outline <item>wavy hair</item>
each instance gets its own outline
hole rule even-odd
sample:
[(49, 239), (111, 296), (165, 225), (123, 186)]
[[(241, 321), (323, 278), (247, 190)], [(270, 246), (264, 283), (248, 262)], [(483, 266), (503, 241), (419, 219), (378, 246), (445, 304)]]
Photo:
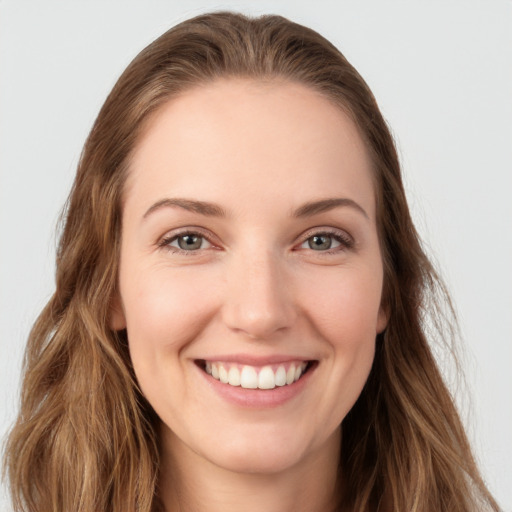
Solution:
[(103, 106), (86, 141), (63, 219), (64, 226), (57, 254), (56, 291), (36, 321), (27, 343), (19, 417), (7, 440), (4, 462), (16, 511), (94, 512), (149, 512), (158, 509), (159, 444), (157, 433), (158, 418), (139, 390), (130, 361), (126, 331), (114, 332), (109, 326), (109, 312), (117, 284), (123, 191), (131, 154), (149, 115), (179, 93), (196, 85), (230, 77), (298, 82), (322, 94), (353, 118), (372, 158), (377, 209), (377, 220), (384, 267), (383, 301), (390, 314), (388, 327), (377, 339), (374, 365), (361, 395), (342, 423), (343, 437), (340, 458), (342, 509), (357, 512), (467, 512), (479, 510), (499, 510), (479, 474), (454, 403), (437, 366), (429, 344), (428, 325), (437, 325), (450, 346), (450, 324), (443, 323), (442, 311), (452, 308), (445, 290), (423, 250), (408, 209), (395, 144), (370, 89), (344, 56), (327, 40), (314, 31), (279, 16), (247, 17), (237, 13), (220, 12), (197, 16), (174, 27), (145, 48), (124, 71)]

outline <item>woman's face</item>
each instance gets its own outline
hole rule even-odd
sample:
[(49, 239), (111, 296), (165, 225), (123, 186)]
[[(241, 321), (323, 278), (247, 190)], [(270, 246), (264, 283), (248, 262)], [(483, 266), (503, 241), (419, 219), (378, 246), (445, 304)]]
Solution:
[(110, 318), (113, 329), (127, 328), (131, 358), (142, 391), (163, 422), (164, 449), (239, 472), (276, 472), (308, 462), (338, 450), (340, 423), (358, 398), (372, 366), (376, 334), (385, 328), (386, 315), (381, 307), (383, 271), (375, 218), (375, 205), (370, 159), (351, 119), (318, 93), (303, 86), (285, 82), (262, 82), (230, 79), (195, 88), (161, 106), (150, 121), (134, 152), (125, 192), (118, 303)]

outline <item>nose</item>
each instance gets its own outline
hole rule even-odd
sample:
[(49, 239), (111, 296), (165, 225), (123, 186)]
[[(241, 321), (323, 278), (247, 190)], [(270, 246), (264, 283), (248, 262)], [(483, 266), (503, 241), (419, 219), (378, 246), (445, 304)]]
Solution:
[(228, 270), (226, 295), (223, 307), (223, 321), (229, 329), (243, 334), (252, 339), (268, 339), (280, 331), (284, 331), (292, 325), (297, 315), (295, 306), (293, 302), (289, 274), (283, 262), (269, 251), (265, 254), (235, 257), (233, 263)]

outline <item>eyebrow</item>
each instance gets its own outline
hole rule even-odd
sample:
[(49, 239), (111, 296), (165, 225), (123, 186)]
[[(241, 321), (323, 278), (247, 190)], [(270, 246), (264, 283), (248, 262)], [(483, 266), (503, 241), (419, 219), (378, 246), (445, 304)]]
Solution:
[[(156, 202), (144, 213), (143, 218), (145, 219), (154, 212), (165, 207), (177, 207), (206, 216), (213, 217), (226, 217), (226, 211), (220, 206), (214, 203), (203, 201), (181, 198), (166, 198)], [(292, 213), (293, 217), (301, 218), (313, 216), (339, 207), (350, 207), (361, 213), (365, 218), (370, 219), (365, 210), (354, 200), (347, 198), (329, 198), (316, 201), (308, 202), (301, 206)]]
[(147, 210), (142, 218), (146, 218), (155, 211), (165, 207), (177, 207), (206, 216), (215, 217), (225, 217), (226, 213), (225, 210), (216, 204), (204, 201), (195, 200), (180, 198), (166, 198), (156, 202)]
[(328, 199), (320, 200), (306, 203), (293, 212), (293, 216), (302, 218), (311, 216), (331, 210), (338, 207), (350, 207), (360, 212), (366, 219), (370, 219), (367, 213), (357, 202), (348, 198), (330, 198)]

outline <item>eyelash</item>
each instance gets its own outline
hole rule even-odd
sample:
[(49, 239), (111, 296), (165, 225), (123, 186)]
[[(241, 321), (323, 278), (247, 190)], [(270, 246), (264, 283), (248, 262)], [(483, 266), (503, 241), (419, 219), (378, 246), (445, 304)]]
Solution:
[(188, 256), (192, 256), (200, 251), (200, 249), (196, 250), (185, 250), (169, 245), (173, 242), (177, 240), (181, 237), (188, 236), (196, 236), (205, 240), (213, 247), (215, 248), (215, 245), (206, 234), (198, 230), (188, 229), (165, 237), (161, 239), (158, 243), (158, 247), (173, 253)]
[[(313, 237), (320, 237), (324, 236), (329, 237), (339, 243), (339, 246), (324, 251), (309, 249), (319, 255), (327, 255), (352, 249), (355, 243), (352, 237), (346, 233), (342, 231), (334, 229), (322, 229), (318, 230), (310, 230), (302, 237), (302, 241), (294, 247), (300, 247)], [(196, 236), (205, 240), (212, 246), (207, 249), (212, 248), (217, 249), (216, 245), (211, 241), (209, 236), (202, 232), (197, 230), (187, 229), (163, 238), (157, 243), (158, 247), (173, 253), (188, 256), (193, 256), (200, 252), (202, 249), (190, 250), (185, 250), (169, 245), (173, 242), (184, 236)]]
[(308, 231), (304, 236), (298, 247), (300, 247), (313, 237), (329, 237), (339, 243), (339, 246), (323, 251), (316, 251), (313, 249), (309, 249), (312, 251), (318, 253), (318, 255), (328, 255), (352, 249), (354, 248), (355, 243), (352, 237), (346, 232), (335, 229), (314, 229)]

